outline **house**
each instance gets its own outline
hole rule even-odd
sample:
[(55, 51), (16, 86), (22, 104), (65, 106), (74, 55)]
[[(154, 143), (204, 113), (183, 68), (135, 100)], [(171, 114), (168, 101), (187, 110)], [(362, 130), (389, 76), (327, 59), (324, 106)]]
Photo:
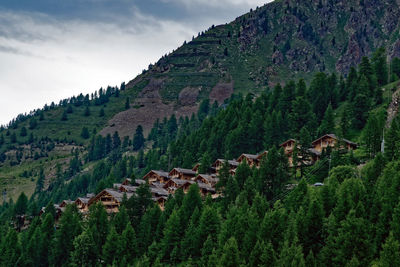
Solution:
[(214, 187), (217, 182), (219, 181), (219, 178), (216, 177), (216, 175), (200, 174), (196, 176), (195, 180), (197, 183), (201, 183), (208, 184), (213, 187)]
[[(103, 204), (108, 214), (109, 213), (115, 213), (119, 211), (119, 207), (121, 204), (123, 197), (125, 193), (112, 189), (107, 188), (102, 191), (89, 201), (88, 204), (89, 207), (94, 204), (100, 202)], [(129, 199), (133, 194), (134, 193), (127, 193), (127, 198)]]
[(197, 163), (192, 169), (192, 171), (198, 172), (199, 166), (200, 168), (200, 163)]
[(240, 164), (245, 161), (250, 167), (257, 166), (258, 164), (258, 155), (248, 154), (242, 154), (237, 160), (237, 161)]
[(182, 188), (185, 194), (188, 190), (190, 186), (191, 185), (195, 183), (194, 181), (179, 179), (171, 178), (173, 179), (169, 180), (164, 186), (164, 189), (168, 191), (168, 193), (173, 194), (174, 194), (177, 189)]
[(131, 178), (127, 178), (121, 183), (124, 185), (130, 185), (132, 180)]
[(340, 143), (340, 148), (342, 149), (353, 150), (357, 149), (357, 144), (349, 140), (345, 139), (338, 138), (335, 134), (327, 134), (312, 142), (312, 146), (314, 150), (320, 153), (325, 149), (328, 147), (333, 147), (337, 146), (338, 143)]
[(217, 191), (209, 184), (204, 183), (200, 182), (197, 182), (200, 192), (200, 193), (203, 197), (207, 195), (208, 194), (213, 194)]
[(142, 179), (136, 179), (135, 178), (134, 183), (135, 186), (139, 186), (147, 183), (146, 182), (146, 181)]
[(75, 200), (74, 204), (77, 206), (78, 210), (82, 213), (84, 213), (88, 212), (89, 208), (88, 210), (88, 203), (90, 199), (91, 198), (83, 197), (79, 197)]
[(128, 193), (132, 193), (136, 192), (136, 191), (138, 187), (136, 186), (126, 185), (122, 185), (117, 189), (121, 192)]
[(297, 140), (293, 139), (290, 139), (286, 141), (279, 145), (283, 148), (285, 154), (287, 155), (292, 154), (293, 151), (295, 147), (295, 144), (298, 143)]
[(173, 168), (169, 173), (169, 177), (172, 179), (189, 180), (191, 180), (195, 178), (196, 174), (196, 172), (190, 169), (177, 168)]
[(150, 190), (153, 197), (168, 197), (169, 193), (166, 189), (158, 187), (156, 187), (152, 186), (151, 188), (150, 186)]
[[(212, 167), (216, 170), (217, 175), (220, 169), (221, 169), (223, 165), (226, 160), (222, 159), (218, 159), (213, 163)], [(235, 160), (227, 160), (227, 161), (229, 165), (231, 174), (235, 172), (236, 168), (239, 166), (239, 162), (238, 162)]]
[(166, 202), (168, 198), (164, 196), (159, 196), (161, 197), (153, 197), (152, 200), (156, 203), (157, 203), (161, 210), (163, 211), (165, 207), (165, 202)]
[(147, 181), (148, 184), (151, 184), (155, 182), (166, 183), (170, 178), (168, 173), (164, 171), (150, 170), (143, 178), (144, 181)]
[(63, 200), (59, 205), (60, 208), (65, 208), (67, 205), (72, 204), (75, 202), (71, 200)]

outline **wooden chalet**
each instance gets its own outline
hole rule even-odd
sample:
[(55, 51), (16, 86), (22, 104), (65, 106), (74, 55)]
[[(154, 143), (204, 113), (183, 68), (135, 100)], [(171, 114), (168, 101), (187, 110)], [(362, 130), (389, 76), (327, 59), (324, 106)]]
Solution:
[[(212, 166), (215, 170), (218, 175), (219, 170), (221, 169), (223, 165), (226, 160), (224, 159), (217, 159), (213, 164)], [(235, 160), (227, 160), (228, 163), (230, 168), (230, 173), (233, 174), (238, 166), (239, 166), (239, 162), (238, 162)]]
[[(64, 210), (64, 209), (59, 206), (58, 204), (54, 204), (54, 208), (56, 212), (56, 214), (55, 221), (57, 222), (61, 216)], [(41, 216), (46, 213), (46, 207), (42, 207), (42, 208), (39, 213), (39, 216)]]
[(134, 181), (134, 185), (137, 186), (139, 186), (147, 183), (145, 180), (141, 179), (135, 179)]
[(200, 166), (200, 163), (198, 163), (192, 168), (192, 172), (193, 171), (197, 173)]
[(166, 189), (158, 187), (156, 187), (152, 186), (151, 188), (150, 186), (150, 190), (153, 197), (168, 197), (169, 193)]
[(196, 172), (190, 169), (177, 168), (173, 168), (169, 173), (169, 177), (172, 179), (189, 180), (193, 180), (196, 176)]
[(136, 192), (136, 191), (138, 187), (136, 186), (126, 185), (122, 185), (117, 189), (121, 192), (126, 193), (132, 193)]
[(328, 147), (335, 147), (339, 144), (341, 149), (354, 150), (357, 148), (357, 144), (346, 139), (342, 139), (338, 138), (335, 134), (327, 134), (312, 142), (312, 146), (314, 150), (320, 153), (325, 149)]
[(127, 178), (121, 183), (124, 185), (130, 185), (132, 181), (132, 179), (131, 178)]
[(287, 155), (292, 154), (294, 149), (297, 142), (295, 139), (290, 139), (284, 142), (285, 143), (280, 144), (280, 147), (282, 147), (284, 151), (285, 154)]
[(200, 193), (203, 197), (207, 195), (208, 194), (214, 194), (216, 192), (214, 187), (209, 184), (204, 183), (200, 182), (197, 182), (200, 192)]
[[(103, 204), (105, 208), (108, 213), (115, 213), (119, 211), (119, 207), (121, 204), (123, 197), (124, 193), (113, 189), (105, 189), (102, 191), (89, 201), (88, 204), (89, 207), (94, 204), (100, 202)], [(133, 193), (127, 193), (127, 198), (131, 197)]]
[(215, 176), (217, 175), (200, 174), (196, 176), (195, 181), (198, 183), (202, 183), (207, 184), (211, 186), (215, 186), (215, 185), (219, 180), (220, 179)]
[(75, 202), (71, 200), (63, 200), (59, 205), (60, 208), (65, 208), (67, 205), (72, 204)]
[(153, 170), (149, 171), (143, 178), (144, 181), (147, 181), (148, 184), (151, 184), (155, 182), (166, 183), (170, 178), (168, 172)]
[(258, 155), (248, 154), (243, 154), (237, 159), (237, 163), (238, 161), (240, 165), (245, 160), (250, 167), (257, 166), (258, 166)]
[(177, 189), (182, 188), (185, 194), (188, 190), (190, 186), (191, 185), (195, 183), (194, 181), (179, 179), (172, 178), (172, 179), (167, 182), (164, 186), (164, 190), (165, 188), (170, 194), (174, 194)]
[(84, 197), (79, 197), (75, 200), (74, 204), (77, 206), (78, 210), (82, 213), (85, 213), (89, 211), (88, 205), (90, 198)]
[(163, 211), (165, 208), (165, 204), (168, 198), (164, 196), (159, 196), (161, 197), (153, 197), (152, 200), (156, 203), (157, 203), (161, 210)]

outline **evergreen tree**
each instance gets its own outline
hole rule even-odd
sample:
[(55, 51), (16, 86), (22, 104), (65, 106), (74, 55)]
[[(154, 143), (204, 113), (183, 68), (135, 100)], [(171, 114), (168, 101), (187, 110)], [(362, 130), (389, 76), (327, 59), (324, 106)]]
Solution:
[(110, 265), (114, 263), (118, 263), (122, 256), (121, 254), (125, 251), (122, 250), (122, 242), (120, 237), (117, 232), (116, 232), (114, 227), (111, 227), (111, 228), (107, 236), (106, 242), (105, 243), (102, 249), (103, 253), (102, 254), (102, 260), (103, 258), (105, 264)]
[(225, 244), (223, 248), (222, 254), (219, 262), (219, 266), (231, 267), (235, 267), (240, 265), (239, 251), (236, 239), (232, 236)]
[(331, 104), (329, 104), (327, 109), (326, 109), (324, 117), (318, 129), (318, 136), (322, 136), (326, 134), (333, 133), (334, 133), (335, 124), (334, 123), (334, 113)]
[(96, 247), (97, 247), (92, 235), (93, 229), (87, 228), (79, 235), (74, 239), (73, 243), (74, 249), (71, 254), (71, 260), (74, 266), (96, 266), (99, 261), (99, 255), (97, 254)]
[(130, 108), (130, 102), (129, 97), (127, 97), (125, 103), (125, 110), (131, 109)]
[(84, 139), (88, 139), (90, 136), (89, 131), (87, 127), (83, 127), (81, 131), (81, 137)]
[(138, 125), (136, 129), (136, 131), (133, 137), (133, 150), (136, 151), (141, 150), (139, 149), (143, 148), (145, 140), (143, 134), (143, 129), (141, 125)]

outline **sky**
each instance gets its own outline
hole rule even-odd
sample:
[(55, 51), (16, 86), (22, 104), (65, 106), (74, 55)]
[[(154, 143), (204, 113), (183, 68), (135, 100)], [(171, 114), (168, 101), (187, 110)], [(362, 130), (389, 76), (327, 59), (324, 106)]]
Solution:
[(0, 125), (4, 125), (21, 113), (26, 113), (50, 103), (82, 93), (91, 93), (102, 87), (119, 85), (132, 79), (151, 63), (155, 63), (161, 56), (171, 51), (211, 26), (229, 22), (253, 8), (264, 5), (268, 0), (34, 0), (0, 0)]

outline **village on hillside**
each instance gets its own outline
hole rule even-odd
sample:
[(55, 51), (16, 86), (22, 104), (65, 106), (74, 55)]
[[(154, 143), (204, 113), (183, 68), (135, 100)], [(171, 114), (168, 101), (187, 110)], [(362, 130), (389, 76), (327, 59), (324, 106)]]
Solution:
[[(217, 159), (209, 169), (210, 174), (201, 174), (197, 172), (200, 164), (196, 164), (192, 169), (174, 168), (168, 172), (156, 170), (151, 170), (140, 179), (134, 179), (126, 178), (121, 184), (115, 183), (112, 188), (106, 188), (96, 195), (94, 194), (88, 194), (84, 197), (78, 197), (75, 201), (69, 200), (65, 200), (60, 203), (54, 205), (57, 212), (57, 217), (61, 216), (67, 205), (74, 204), (82, 214), (88, 214), (90, 206), (96, 203), (102, 203), (109, 214), (118, 212), (125, 194), (128, 199), (135, 194), (139, 186), (148, 183), (153, 201), (163, 210), (169, 195), (173, 195), (178, 189), (182, 189), (186, 194), (192, 184), (197, 184), (202, 197), (209, 195), (214, 199), (220, 197), (220, 193), (216, 189), (216, 185), (219, 180), (219, 173), (224, 164), (228, 163), (231, 175), (235, 175), (236, 169), (243, 161), (251, 167), (259, 168), (263, 158), (268, 154), (268, 151), (264, 151), (256, 155), (252, 154), (242, 154), (236, 159), (231, 160)], [(357, 144), (346, 139), (342, 139), (333, 134), (327, 134), (312, 142), (306, 157), (302, 158), (300, 154), (297, 155), (305, 165), (312, 165), (319, 160), (323, 151), (329, 147), (338, 149), (353, 150), (357, 148)], [(300, 146), (295, 139), (289, 139), (280, 145), (283, 149), (285, 154), (288, 158), (289, 167), (294, 168), (293, 162), (295, 147), (300, 151)], [(40, 215), (45, 212), (44, 206), (41, 211)]]

